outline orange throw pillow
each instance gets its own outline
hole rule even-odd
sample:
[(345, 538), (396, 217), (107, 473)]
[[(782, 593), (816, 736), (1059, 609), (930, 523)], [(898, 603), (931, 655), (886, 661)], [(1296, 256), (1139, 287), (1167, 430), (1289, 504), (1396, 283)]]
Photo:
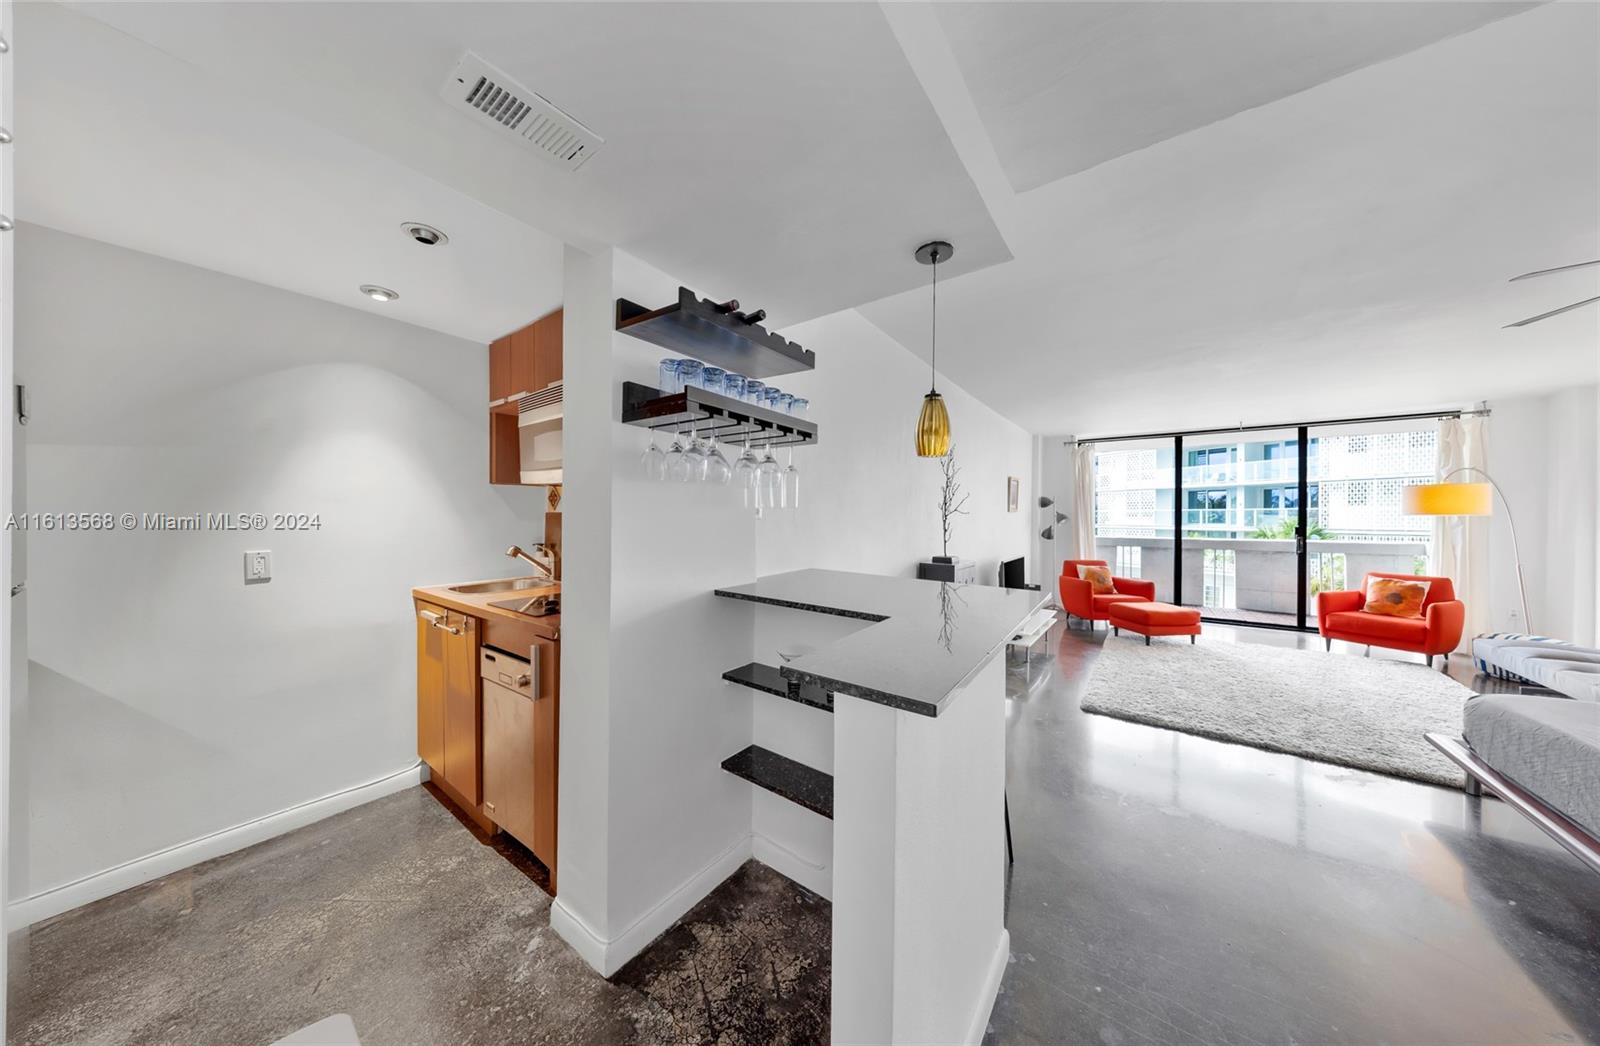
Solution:
[(1087, 565), (1081, 564), (1077, 567), (1079, 578), (1091, 582), (1093, 594), (1112, 594), (1116, 591), (1109, 569), (1103, 566)]
[(1407, 618), (1422, 617), (1424, 600), (1429, 586), (1424, 583), (1385, 578), (1373, 578), (1368, 587), (1365, 611), (1370, 613)]

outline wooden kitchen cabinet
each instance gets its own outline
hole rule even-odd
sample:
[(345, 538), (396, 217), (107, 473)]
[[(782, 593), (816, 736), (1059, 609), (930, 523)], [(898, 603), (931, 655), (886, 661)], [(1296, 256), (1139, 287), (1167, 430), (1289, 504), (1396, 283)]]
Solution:
[(444, 777), (444, 707), (447, 684), (446, 678), (444, 633), (433, 624), (434, 620), (442, 620), (446, 612), (443, 608), (420, 602), (416, 603), (417, 615), (417, 743), (419, 756), (435, 777)]
[(537, 391), (563, 379), (563, 310), (559, 309), (532, 324), (534, 342), (532, 372), (533, 388), (529, 391)]
[(478, 669), (479, 623), (475, 618), (417, 600), (418, 656), (418, 754), (434, 773), (463, 803), (475, 808), (481, 800), (481, 767), (479, 755), (481, 728)]
[(538, 392), (563, 379), (563, 309), (557, 310), (491, 343), (489, 347), (489, 400), (491, 404), (489, 420), (489, 477), (492, 484), (516, 485), (522, 482), (522, 437), (518, 427), (518, 399), (528, 394)]
[[(516, 390), (513, 383), (512, 356), (512, 336), (508, 335), (491, 343), (489, 350), (489, 399), (491, 403), (502, 401), (511, 396)], [(516, 410), (513, 405), (512, 414)]]
[(559, 718), (560, 696), (559, 673), (560, 647), (558, 642), (540, 638), (534, 644), (539, 653), (540, 695), (534, 706), (534, 763), (535, 815), (532, 841), (527, 845), (555, 875), (556, 866), (557, 823), (559, 767)]

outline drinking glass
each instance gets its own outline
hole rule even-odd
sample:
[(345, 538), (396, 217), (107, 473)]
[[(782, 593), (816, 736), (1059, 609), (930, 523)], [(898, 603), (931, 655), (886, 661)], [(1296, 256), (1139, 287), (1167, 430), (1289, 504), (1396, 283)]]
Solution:
[(700, 383), (700, 374), (704, 365), (698, 360), (681, 359), (679, 363), (680, 383), (679, 391), (692, 387), (697, 387)]
[(672, 445), (665, 455), (665, 469), (664, 476), (667, 480), (681, 482), (688, 481), (690, 477), (690, 468), (680, 429), (675, 435)]
[(760, 462), (750, 446), (750, 432), (746, 430), (743, 452), (735, 466), (734, 474), (736, 483), (740, 487), (745, 509), (757, 509), (761, 507), (756, 479)]
[(809, 400), (799, 397), (794, 397), (790, 409), (790, 413), (794, 416), (800, 417), (804, 416), (809, 405)]
[(763, 405), (773, 410), (779, 409), (778, 402), (779, 398), (783, 395), (782, 390), (774, 386), (768, 385), (764, 391), (764, 401)]
[(745, 397), (747, 401), (758, 406), (764, 404), (765, 383), (757, 379), (747, 378), (745, 385)]
[(781, 393), (775, 398), (774, 405), (774, 409), (784, 413), (792, 413), (793, 405), (795, 398), (792, 394), (785, 393)]
[(708, 391), (721, 394), (723, 390), (726, 371), (722, 368), (711, 366), (702, 366), (700, 373), (700, 386)]
[(770, 443), (757, 469), (757, 482), (762, 507), (775, 508), (785, 508), (783, 497), (784, 489), (781, 467), (773, 456)]
[(705, 462), (708, 456), (704, 441), (698, 436), (691, 425), (691, 439), (690, 444), (685, 453), (688, 474), (682, 478), (687, 482), (702, 481), (705, 477)]
[(746, 376), (733, 372), (727, 372), (724, 376), (724, 382), (722, 392), (729, 397), (739, 401), (745, 397), (746, 383)]
[(703, 465), (703, 478), (705, 482), (720, 485), (727, 485), (733, 477), (733, 469), (729, 462), (720, 449), (714, 435), (708, 440), (708, 452)]
[(664, 396), (672, 395), (682, 391), (682, 381), (680, 367), (682, 361), (676, 358), (663, 358), (659, 364), (659, 377), (660, 393)]
[(800, 471), (793, 463), (793, 446), (788, 447), (788, 463), (782, 475), (782, 484), (784, 503), (787, 508), (795, 509), (799, 507)]
[(649, 479), (659, 481), (665, 479), (667, 466), (666, 455), (657, 444), (657, 430), (651, 429), (649, 446), (643, 454), (642, 461), (645, 475)]

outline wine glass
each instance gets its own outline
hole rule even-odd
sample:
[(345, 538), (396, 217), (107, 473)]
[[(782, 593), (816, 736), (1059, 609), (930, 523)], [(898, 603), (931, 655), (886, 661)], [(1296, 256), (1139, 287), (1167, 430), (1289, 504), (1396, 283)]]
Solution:
[(733, 477), (733, 468), (718, 446), (714, 430), (708, 441), (708, 448), (703, 467), (703, 478), (705, 482), (721, 485), (727, 485)]
[(659, 481), (666, 477), (667, 464), (666, 455), (657, 444), (657, 433), (656, 429), (650, 429), (650, 444), (644, 452), (641, 458), (645, 475), (649, 479)]
[(684, 446), (681, 429), (675, 436), (674, 441), (671, 447), (665, 455), (665, 478), (670, 481), (681, 482), (687, 482), (691, 477), (690, 463), (688, 459), (688, 454)]
[(698, 434), (691, 422), (691, 440), (685, 454), (688, 472), (683, 480), (692, 482), (704, 480), (705, 475), (705, 465), (707, 454), (703, 440)]
[(735, 465), (735, 477), (742, 493), (744, 505), (747, 509), (757, 509), (761, 508), (756, 479), (760, 462), (750, 447), (750, 431), (746, 427), (743, 452)]
[(800, 470), (793, 464), (793, 445), (789, 445), (787, 455), (788, 463), (782, 475), (782, 484), (784, 501), (787, 508), (799, 508)]
[(782, 470), (774, 456), (773, 457), (770, 441), (757, 470), (757, 483), (759, 490), (761, 504), (765, 507), (776, 508), (784, 508)]

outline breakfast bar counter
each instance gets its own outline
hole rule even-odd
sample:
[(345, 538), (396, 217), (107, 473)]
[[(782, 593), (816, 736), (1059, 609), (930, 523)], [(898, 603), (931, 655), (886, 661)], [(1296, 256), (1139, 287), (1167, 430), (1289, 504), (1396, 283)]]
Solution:
[(805, 636), (806, 623), (783, 612), (853, 618), (867, 624), (799, 656), (778, 669), (791, 685), (832, 694), (832, 1041), (840, 1042), (911, 1043), (980, 1042), (1009, 957), (1009, 939), (1003, 920), (1005, 880), (1005, 666), (998, 654), (1045, 598), (1038, 592), (809, 568), (765, 577), (750, 584), (716, 589), (717, 596), (782, 608), (778, 631)]

